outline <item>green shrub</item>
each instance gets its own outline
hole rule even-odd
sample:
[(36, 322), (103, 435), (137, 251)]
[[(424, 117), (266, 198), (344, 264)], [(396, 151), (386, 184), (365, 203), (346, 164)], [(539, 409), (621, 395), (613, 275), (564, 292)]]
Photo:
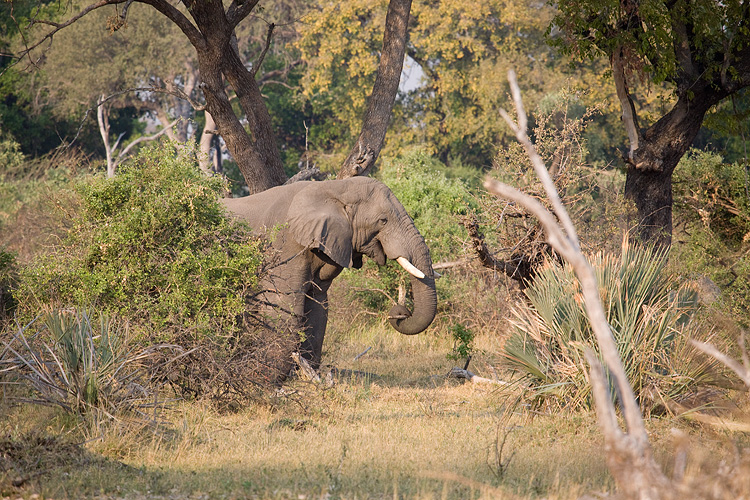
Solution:
[(447, 359), (456, 361), (470, 358), (474, 349), (473, 346), (475, 335), (471, 329), (460, 323), (455, 323), (450, 329), (454, 343), (453, 351), (447, 355)]
[(233, 329), (236, 316), (243, 313), (247, 288), (255, 286), (261, 257), (258, 243), (250, 238), (248, 229), (226, 218), (218, 200), (226, 187), (220, 178), (208, 178), (200, 172), (190, 154), (170, 145), (144, 150), (130, 165), (124, 165), (115, 178), (95, 177), (79, 184), (80, 210), (73, 214), (68, 236), (48, 254), (38, 258), (21, 272), (20, 283), (15, 295), (24, 309), (32, 313), (43, 305), (92, 305), (104, 312), (127, 318), (155, 332), (171, 327), (187, 328), (202, 333)]
[(740, 163), (726, 164), (718, 154), (693, 150), (684, 156), (674, 174), (675, 217), (673, 261), (679, 264), (681, 274), (687, 268), (693, 273), (685, 278), (696, 279), (706, 276), (719, 286), (722, 293), (719, 305), (730, 315), (746, 327), (750, 326), (750, 197), (748, 193), (748, 173)]
[[(667, 257), (665, 253), (625, 244), (621, 256), (599, 253), (591, 259), (600, 289), (600, 295), (622, 360), (631, 385), (645, 407), (661, 406), (664, 401), (679, 400), (703, 384), (714, 380), (713, 364), (703, 362), (687, 342), (691, 329), (691, 316), (696, 306), (696, 293), (690, 289), (678, 287), (665, 273)], [(540, 272), (526, 292), (530, 305), (515, 307), (513, 323), (516, 329), (501, 353), (509, 366), (525, 375), (537, 401), (575, 407), (590, 405), (590, 387), (584, 351), (588, 347), (598, 353), (598, 346), (586, 315), (579, 283), (569, 265), (549, 262)]]
[(477, 208), (477, 204), (470, 192), (460, 179), (448, 177), (444, 171), (446, 167), (436, 159), (417, 149), (407, 153), (402, 157), (385, 162), (378, 176), (393, 192), (404, 206), (427, 243), (434, 262), (446, 259), (455, 259), (463, 250), (462, 246), (466, 236), (466, 232), (459, 222), (459, 217)]

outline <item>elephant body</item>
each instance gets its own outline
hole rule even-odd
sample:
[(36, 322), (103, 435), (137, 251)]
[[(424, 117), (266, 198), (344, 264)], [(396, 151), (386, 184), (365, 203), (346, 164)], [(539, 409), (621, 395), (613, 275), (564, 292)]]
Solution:
[(328, 313), (327, 293), (332, 281), (346, 267), (360, 268), (364, 254), (383, 266), (388, 258), (396, 260), (410, 272), (414, 305), (413, 312), (400, 305), (393, 306), (389, 314), (389, 321), (396, 330), (405, 334), (416, 334), (427, 328), (434, 318), (436, 311), (435, 277), (428, 248), (405, 209), (388, 188), (380, 182), (366, 177), (353, 177), (348, 179), (321, 181), (302, 181), (276, 187), (248, 197), (222, 200), (228, 212), (248, 222), (255, 232), (270, 236), (275, 255), (261, 283), (263, 302), (269, 306), (267, 313), (285, 332), (302, 333), (301, 353), (316, 369), (320, 363)]

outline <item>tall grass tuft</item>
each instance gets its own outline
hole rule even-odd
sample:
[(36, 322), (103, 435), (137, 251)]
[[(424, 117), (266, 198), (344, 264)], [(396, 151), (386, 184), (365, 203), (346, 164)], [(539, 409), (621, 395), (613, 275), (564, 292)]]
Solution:
[[(689, 288), (677, 286), (665, 272), (667, 252), (629, 244), (625, 241), (620, 256), (600, 252), (591, 259), (600, 289), (600, 293), (616, 343), (630, 382), (643, 407), (651, 411), (687, 397), (696, 389), (717, 379), (717, 365), (701, 356), (687, 344), (687, 338), (695, 328), (690, 320), (697, 306), (697, 294)], [(597, 350), (593, 332), (586, 317), (581, 291), (570, 265), (548, 262), (526, 291), (530, 306), (515, 307), (513, 323), (515, 331), (501, 353), (510, 367), (519, 371), (529, 380), (536, 402), (571, 407), (590, 406), (590, 387), (584, 353), (585, 348)]]
[[(158, 402), (146, 375), (145, 362), (163, 349), (176, 349), (172, 346), (161, 345), (139, 350), (130, 344), (126, 328), (103, 313), (94, 317), (86, 310), (53, 311), (17, 330), (10, 340), (5, 342), (0, 361), (3, 384), (17, 384), (25, 381), (32, 393), (31, 398), (19, 398), (25, 402), (58, 406), (73, 414), (82, 415), (98, 412), (111, 417), (128, 413), (141, 413)], [(30, 334), (30, 329), (40, 322), (42, 327)]]

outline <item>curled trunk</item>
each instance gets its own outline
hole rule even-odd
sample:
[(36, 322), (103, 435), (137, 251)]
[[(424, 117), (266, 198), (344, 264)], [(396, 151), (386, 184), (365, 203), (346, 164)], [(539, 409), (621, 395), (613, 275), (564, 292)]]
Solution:
[(436, 315), (437, 305), (437, 297), (435, 285), (435, 277), (428, 248), (420, 235), (414, 227), (415, 234), (408, 238), (409, 243), (408, 250), (396, 257), (402, 256), (406, 258), (421, 271), (425, 274), (424, 279), (411, 275), (411, 283), (414, 306), (413, 311), (409, 311), (404, 306), (398, 305), (394, 306), (389, 313), (389, 321), (393, 328), (402, 334), (411, 335), (417, 334), (425, 330), (431, 323)]

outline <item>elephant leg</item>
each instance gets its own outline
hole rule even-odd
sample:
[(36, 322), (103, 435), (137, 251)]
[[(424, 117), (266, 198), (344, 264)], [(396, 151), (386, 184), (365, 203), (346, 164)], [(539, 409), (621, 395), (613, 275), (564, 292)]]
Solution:
[(259, 311), (270, 334), (263, 344), (261, 356), (264, 364), (275, 379), (279, 381), (286, 377), (294, 367), (292, 353), (300, 349), (300, 340), (305, 328), (305, 293), (303, 289), (295, 288), (292, 280), (274, 273), (270, 273), (260, 283), (262, 291), (257, 298), (259, 302)]
[(301, 347), (301, 352), (304, 358), (309, 361), (311, 365), (314, 369), (318, 369), (321, 363), (322, 349), (328, 318), (328, 301), (327, 294), (329, 283), (321, 285), (313, 284), (307, 295), (305, 302), (305, 315), (306, 319), (305, 338)]

